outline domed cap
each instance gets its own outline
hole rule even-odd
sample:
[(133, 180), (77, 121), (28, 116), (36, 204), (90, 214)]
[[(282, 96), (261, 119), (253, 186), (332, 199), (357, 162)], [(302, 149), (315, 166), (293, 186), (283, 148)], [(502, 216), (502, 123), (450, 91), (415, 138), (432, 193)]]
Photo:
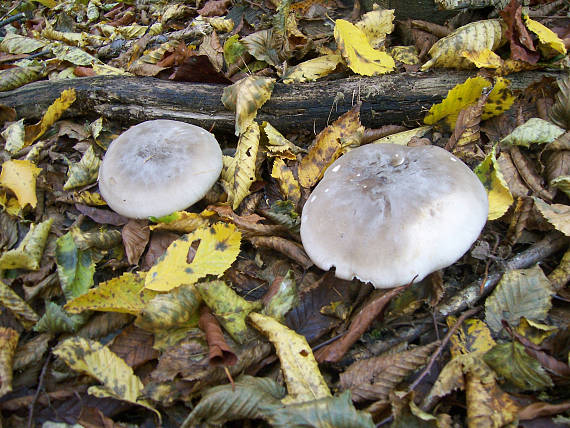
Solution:
[(313, 191), (303, 209), (301, 227), (301, 236), (304, 248), (314, 263), (325, 271), (335, 266), (337, 277), (348, 280), (355, 277), (364, 282), (371, 282), (377, 289), (400, 286), (414, 280), (419, 281), (432, 272), (450, 265), (460, 258), (477, 238), (486, 222), (488, 210), (487, 194), (480, 180), (463, 162), (445, 150), (435, 146), (411, 147), (389, 144), (370, 144), (352, 150), (333, 163), (326, 171), (323, 178)]
[(130, 128), (111, 143), (100, 166), (99, 175), (99, 187), (101, 194), (112, 210), (124, 216), (134, 218), (159, 217), (188, 207), (201, 199), (218, 179), (222, 168), (222, 152), (213, 134), (197, 126), (172, 120), (153, 120), (144, 122)]

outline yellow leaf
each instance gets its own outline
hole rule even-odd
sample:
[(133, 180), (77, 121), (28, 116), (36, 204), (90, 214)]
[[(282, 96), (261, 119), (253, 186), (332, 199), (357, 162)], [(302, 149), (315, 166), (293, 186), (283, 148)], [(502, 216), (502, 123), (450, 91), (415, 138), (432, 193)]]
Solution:
[[(200, 228), (173, 242), (159, 260), (149, 271), (145, 280), (145, 288), (158, 291), (169, 291), (183, 284), (193, 284), (206, 275), (222, 275), (236, 259), (240, 249), (241, 234), (233, 224), (217, 223), (212, 226)], [(191, 246), (195, 242), (199, 243), (191, 263), (187, 263), (188, 254)]]
[(51, 9), (55, 7), (59, 4), (54, 0), (32, 0), (39, 3)]
[(209, 223), (208, 217), (209, 217), (215, 214), (213, 211), (205, 210), (200, 213), (193, 213), (185, 211), (178, 211), (161, 218), (156, 219), (158, 224), (150, 226), (150, 230), (166, 230), (185, 233), (189, 233), (201, 227), (207, 226)]
[(44, 41), (29, 37), (22, 36), (14, 33), (7, 33), (6, 35), (0, 44), (0, 51), (12, 54), (26, 54), (31, 53), (44, 47), (48, 44)]
[[(451, 338), (451, 353), (453, 358), (459, 355), (472, 353), (475, 355), (482, 355), (492, 348), (496, 343), (492, 337), (490, 330), (484, 322), (478, 319), (470, 318), (463, 322), (456, 332)], [(456, 317), (450, 316), (446, 320), (450, 329), (457, 321)]]
[(259, 126), (256, 122), (252, 122), (239, 138), (236, 152), (233, 158), (223, 157), (222, 181), (228, 194), (228, 200), (232, 205), (234, 211), (249, 193), (249, 190), (256, 177), (256, 159), (259, 146), (260, 132)]
[(301, 197), (300, 187), (291, 170), (282, 159), (276, 158), (273, 165), (271, 176), (277, 180), (279, 184), (281, 192), (285, 199), (291, 200), (294, 204), (298, 203)]
[(63, 187), (64, 190), (69, 190), (73, 188), (83, 186), (94, 183), (97, 180), (99, 168), (101, 161), (94, 151), (93, 146), (89, 146), (89, 147), (82, 157), (80, 161), (70, 166), (67, 174), (68, 178)]
[(549, 204), (536, 197), (533, 197), (534, 202), (536, 207), (543, 217), (558, 230), (568, 236), (570, 236), (570, 206), (563, 204)]
[(6, 327), (0, 327), (0, 378), (2, 382), (0, 386), (0, 398), (12, 391), (13, 367), (13, 363), (20, 334), (14, 329)]
[(144, 385), (134, 373), (132, 368), (127, 365), (125, 361), (99, 342), (78, 337), (72, 337), (59, 344), (55, 349), (53, 353), (64, 361), (73, 370), (87, 374), (102, 383), (102, 386), (93, 386), (89, 388), (88, 392), (98, 397), (110, 397), (142, 406), (152, 411), (160, 418), (158, 411), (147, 401), (142, 398)]
[(0, 206), (9, 214), (15, 217), (21, 217), (22, 210), (18, 202), (17, 198), (13, 197), (8, 197), (5, 191), (0, 191)]
[(377, 144), (393, 144), (406, 145), (414, 137), (420, 138), (428, 132), (433, 127), (429, 126), (424, 126), (416, 128), (409, 130), (400, 132), (383, 137), (372, 142), (372, 143)]
[(152, 290), (144, 289), (144, 281), (145, 273), (138, 274), (127, 272), (119, 277), (101, 283), (95, 288), (90, 289), (88, 292), (77, 297), (68, 302), (64, 307), (67, 312), (75, 314), (88, 310), (111, 312), (125, 313), (137, 315), (145, 306), (157, 293)]
[(503, 25), (500, 19), (491, 19), (470, 23), (459, 28), (449, 35), (437, 41), (432, 47), (429, 52), (431, 59), (422, 66), (420, 70), (424, 71), (432, 67), (444, 67), (464, 69), (467, 68), (473, 68), (473, 63), (459, 54), (463, 51), (472, 52), (480, 52), (486, 49), (493, 51), (503, 44)]
[(22, 119), (9, 125), (1, 134), (6, 141), (4, 149), (12, 154), (15, 154), (21, 150), (25, 145), (25, 140), (24, 142), (25, 134), (24, 119)]
[(558, 327), (545, 324), (529, 319), (525, 317), (521, 317), (519, 325), (515, 329), (515, 331), (536, 345), (540, 345), (546, 339), (552, 336), (559, 331)]
[(38, 322), (40, 318), (36, 312), (31, 308), (25, 300), (21, 297), (9, 286), (0, 279), (0, 303), (1, 307), (9, 310), (25, 329), (30, 329)]
[(224, 89), (222, 97), (222, 102), (226, 108), (236, 113), (235, 135), (240, 135), (245, 132), (256, 116), (258, 109), (270, 98), (276, 79), (256, 76), (249, 76)]
[(92, 206), (104, 206), (108, 204), (104, 201), (99, 193), (92, 192), (86, 191), (81, 192), (74, 192), (72, 195), (73, 200), (77, 203)]
[(360, 21), (354, 25), (361, 30), (366, 36), (370, 44), (374, 48), (378, 48), (383, 45), (387, 34), (390, 34), (394, 28), (393, 19), (394, 21), (394, 9), (376, 9), (363, 15)]
[(0, 71), (0, 91), (6, 91), (15, 89), (26, 84), (37, 80), (44, 76), (46, 72), (46, 68), (43, 66), (32, 66), (22, 67), (19, 66)]
[(54, 55), (60, 60), (69, 62), (75, 65), (82, 66), (90, 66), (97, 63), (101, 62), (99, 59), (91, 55), (78, 47), (66, 45), (60, 42), (54, 42), (51, 48)]
[(554, 50), (560, 54), (564, 54), (565, 55), (567, 51), (565, 47), (564, 43), (553, 31), (546, 27), (542, 24), (534, 20), (527, 16), (524, 16), (526, 27), (531, 31), (537, 35), (539, 39), (539, 43), (546, 45)]
[(295, 160), (297, 154), (306, 152), (306, 150), (297, 146), (284, 137), (281, 133), (268, 122), (264, 121), (260, 126), (265, 138), (263, 140), (265, 149), (268, 151), (267, 156), (270, 157), (278, 157), (286, 159)]
[(341, 61), (342, 57), (336, 54), (328, 54), (312, 59), (303, 62), (293, 67), (289, 68), (283, 76), (283, 82), (286, 84), (313, 81), (325, 76), (333, 72)]
[(47, 129), (53, 125), (76, 99), (76, 94), (74, 89), (67, 89), (61, 92), (60, 97), (53, 102), (48, 108), (41, 120), (41, 121), (36, 124), (32, 125), (26, 127), (26, 136), (25, 141), (26, 145), (30, 145), (44, 134)]
[(390, 53), (394, 60), (398, 61), (404, 64), (411, 65), (419, 64), (420, 60), (419, 59), (418, 52), (415, 46), (395, 46), (390, 49)]
[(0, 174), (0, 185), (12, 191), (16, 196), (20, 207), (23, 208), (29, 203), (33, 209), (37, 205), (36, 189), (36, 178), (42, 170), (33, 163), (26, 160), (10, 160), (2, 163), (2, 171)]
[(364, 129), (360, 123), (360, 119), (359, 115), (360, 105), (356, 104), (352, 109), (341, 116), (332, 124), (326, 128), (317, 135), (316, 140), (310, 148), (308, 153), (302, 160), (298, 169), (298, 175), (301, 186), (308, 188), (314, 186), (320, 179), (329, 165), (340, 156), (343, 148), (341, 140), (350, 137)]
[(395, 66), (393, 58), (388, 53), (373, 49), (364, 32), (346, 20), (339, 19), (335, 21), (334, 36), (342, 56), (351, 70), (358, 74), (369, 76), (373, 76), (387, 73), (393, 70)]
[(481, 181), (488, 193), (489, 209), (488, 220), (494, 220), (500, 218), (508, 209), (512, 204), (514, 200), (506, 182), (501, 172), (495, 156), (495, 147), (480, 164), (476, 167), (474, 171)]
[(47, 240), (50, 228), (54, 220), (51, 218), (38, 224), (32, 224), (29, 231), (24, 238), (16, 248), (5, 252), (0, 257), (0, 270), (7, 269), (22, 269), (35, 270), (39, 269), (42, 256)]
[(510, 84), (509, 80), (502, 77), (496, 77), (493, 88), (484, 106), (482, 116), (482, 120), (486, 120), (492, 117), (497, 116), (510, 109), (516, 98), (512, 93), (512, 92), (509, 88)]
[(478, 68), (489, 68), (498, 69), (504, 65), (504, 61), (499, 56), (489, 49), (487, 48), (480, 51), (461, 51), (461, 56), (462, 56), (470, 61)]
[(282, 401), (287, 404), (311, 401), (331, 396), (328, 386), (321, 374), (311, 349), (304, 336), (300, 335), (281, 324), (271, 317), (252, 312), (248, 317), (251, 323), (269, 339), (274, 345), (281, 364), (281, 369), (288, 391), (288, 395)]

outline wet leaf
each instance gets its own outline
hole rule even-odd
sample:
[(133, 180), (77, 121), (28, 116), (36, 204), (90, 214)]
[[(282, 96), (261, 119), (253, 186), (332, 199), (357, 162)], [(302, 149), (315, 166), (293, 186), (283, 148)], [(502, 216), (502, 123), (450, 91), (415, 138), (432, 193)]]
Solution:
[(238, 378), (233, 385), (224, 385), (213, 387), (207, 390), (198, 404), (187, 417), (180, 428), (196, 426), (202, 423), (215, 424), (222, 424), (228, 421), (247, 419), (266, 419), (266, 410), (281, 405), (280, 400), (285, 394), (285, 389), (270, 378), (262, 378), (243, 375)]
[(281, 367), (288, 392), (288, 396), (282, 400), (288, 404), (305, 402), (331, 396), (329, 389), (319, 370), (318, 365), (305, 338), (281, 324), (273, 318), (253, 312), (248, 317), (249, 321), (273, 343), (281, 363)]
[(257, 114), (257, 110), (270, 98), (276, 79), (256, 76), (249, 76), (223, 89), (222, 102), (226, 108), (236, 113), (235, 135), (239, 136), (245, 132), (253, 122)]
[(341, 55), (333, 54), (329, 54), (305, 61), (290, 68), (289, 67), (283, 76), (283, 83), (287, 84), (314, 81), (320, 78), (328, 75), (335, 71), (342, 59)]
[(507, 342), (509, 343), (498, 344), (484, 355), (485, 362), (491, 367), (501, 376), (522, 390), (529, 391), (540, 391), (553, 386), (552, 380), (537, 360), (527, 354), (523, 345), (517, 342)]
[(2, 307), (10, 310), (14, 316), (22, 325), (26, 329), (30, 329), (40, 318), (36, 312), (16, 293), (6, 284), (0, 279), (0, 303)]
[(353, 428), (370, 428), (374, 427), (371, 415), (363, 411), (356, 410), (351, 400), (349, 391), (348, 391), (336, 397), (327, 397), (310, 401), (292, 404), (281, 408), (276, 408), (270, 409), (266, 417), (274, 428), (287, 428), (297, 426), (320, 428), (334, 427)]
[[(472, 353), (475, 355), (482, 355), (492, 348), (496, 343), (492, 337), (491, 332), (486, 324), (481, 320), (474, 318), (469, 318), (464, 321), (451, 338), (451, 351), (452, 357)], [(455, 317), (451, 316), (447, 318), (447, 323), (450, 328), (457, 322)]]
[(89, 146), (79, 162), (71, 165), (68, 171), (68, 178), (64, 185), (63, 189), (67, 190), (88, 185), (93, 183), (97, 180), (99, 168), (101, 161), (94, 151), (93, 146)]
[(156, 296), (156, 292), (152, 290), (144, 289), (144, 273), (138, 274), (127, 272), (120, 276), (98, 284), (98, 286), (89, 290), (85, 293), (68, 301), (64, 308), (68, 312), (72, 314), (80, 313), (87, 310), (125, 313), (138, 315), (152, 299)]
[(12, 391), (13, 363), (15, 353), (19, 338), (18, 332), (8, 327), (0, 327), (0, 379), (1, 383), (0, 388), (0, 398)]
[(56, 252), (55, 256), (59, 280), (67, 300), (80, 296), (88, 291), (94, 283), (93, 278), (95, 271), (95, 264), (89, 251), (81, 251), (77, 246), (71, 232), (69, 232), (56, 240)]
[[(157, 291), (168, 291), (183, 284), (192, 284), (207, 275), (221, 275), (235, 260), (239, 252), (240, 247), (241, 233), (237, 231), (234, 225), (223, 223), (217, 223), (210, 227), (202, 227), (190, 234), (185, 235), (171, 244), (164, 255), (149, 271), (145, 281), (145, 287)], [(199, 241), (198, 247), (191, 263), (187, 263), (188, 252), (195, 241)]]
[(24, 238), (16, 248), (5, 252), (0, 257), (0, 270), (5, 269), (22, 269), (35, 270), (39, 269), (42, 256), (51, 226), (54, 220), (50, 219), (38, 224), (32, 224), (29, 231)]
[(517, 145), (529, 148), (531, 143), (543, 144), (552, 142), (562, 135), (566, 130), (540, 118), (534, 117), (516, 128), (507, 136), (501, 140), (501, 144)]
[(352, 109), (342, 115), (332, 124), (328, 126), (318, 134), (314, 142), (309, 149), (308, 154), (303, 157), (298, 169), (299, 183), (304, 187), (309, 188), (315, 185), (320, 179), (329, 165), (341, 155), (343, 147), (342, 140), (351, 137), (359, 132), (363, 132), (363, 127), (360, 123), (360, 104), (356, 104)]
[(36, 187), (36, 180), (42, 169), (37, 167), (33, 162), (26, 160), (8, 160), (2, 164), (2, 170), (0, 174), (0, 185), (12, 191), (16, 196), (20, 207), (23, 208), (28, 204), (33, 208), (37, 206)]
[(66, 340), (56, 347), (54, 354), (60, 358), (71, 368), (76, 371), (87, 374), (102, 383), (103, 385), (90, 387), (88, 392), (98, 397), (110, 397), (142, 406), (152, 411), (160, 418), (160, 414), (149, 402), (142, 398), (143, 384), (133, 371), (122, 359), (98, 342), (77, 337), (73, 337)]
[(30, 145), (42, 136), (62, 115), (76, 100), (76, 94), (74, 89), (67, 89), (61, 92), (60, 97), (53, 102), (48, 108), (39, 122), (33, 125), (26, 126), (26, 134), (25, 141), (26, 145)]
[(366, 34), (360, 29), (346, 20), (338, 19), (335, 22), (334, 34), (337, 44), (342, 56), (351, 70), (358, 74), (368, 76), (373, 76), (387, 73), (392, 71), (395, 66), (394, 60), (388, 53), (374, 49), (370, 44)]
[(474, 171), (483, 184), (487, 192), (489, 201), (489, 209), (488, 220), (494, 220), (500, 218), (507, 211), (514, 201), (514, 199), (502, 174), (499, 165), (495, 156), (495, 152), (496, 148), (494, 148), (481, 163), (476, 167)]
[(432, 47), (429, 52), (431, 59), (420, 68), (424, 71), (432, 67), (443, 67), (463, 69), (468, 68), (472, 68), (472, 62), (459, 54), (461, 51), (474, 52), (478, 52), (488, 49), (493, 51), (501, 45), (503, 33), (501, 21), (497, 19), (489, 19), (470, 23), (459, 28), (449, 35), (437, 41)]
[(539, 198), (533, 197), (534, 202), (536, 207), (543, 217), (557, 229), (567, 236), (570, 236), (570, 206), (563, 204), (548, 204)]
[(271, 177), (275, 178), (279, 184), (280, 189), (284, 199), (291, 200), (295, 205), (301, 200), (301, 190), (299, 184), (292, 171), (281, 158), (276, 158), (273, 164), (273, 168), (271, 173)]
[(502, 328), (502, 320), (506, 320), (509, 325), (517, 326), (521, 317), (525, 317), (529, 320), (540, 321), (544, 320), (552, 306), (551, 301), (552, 289), (547, 278), (540, 267), (534, 266), (534, 268), (513, 270), (506, 272), (492, 294), (486, 299), (485, 306), (486, 322), (493, 332), (499, 332)]
[(251, 311), (258, 310), (261, 306), (261, 302), (249, 302), (244, 299), (222, 281), (212, 281), (197, 283), (196, 287), (202, 299), (219, 321), (220, 323), (235, 341), (241, 344), (246, 343), (252, 336), (245, 322), (246, 318)]

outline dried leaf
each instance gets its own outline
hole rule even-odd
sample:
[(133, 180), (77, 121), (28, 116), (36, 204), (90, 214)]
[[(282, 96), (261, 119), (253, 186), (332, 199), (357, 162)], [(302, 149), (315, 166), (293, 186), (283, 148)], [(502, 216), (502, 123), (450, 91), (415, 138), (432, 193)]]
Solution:
[(76, 371), (90, 375), (104, 385), (90, 387), (88, 392), (98, 397), (110, 397), (142, 406), (154, 412), (160, 419), (160, 415), (147, 400), (140, 398), (142, 396), (143, 384), (133, 371), (122, 359), (98, 342), (76, 337), (65, 340), (57, 346), (53, 352), (71, 368)]
[(78, 187), (86, 186), (97, 181), (99, 168), (101, 161), (94, 151), (93, 146), (89, 146), (79, 162), (71, 165), (68, 171), (68, 178), (63, 187), (64, 190), (69, 190)]
[(468, 106), (460, 111), (455, 126), (454, 131), (445, 147), (447, 150), (452, 149), (452, 153), (464, 160), (470, 160), (483, 157), (481, 150), (478, 146), (480, 139), (480, 124), (484, 106), (490, 93), (484, 91), (477, 102)]
[(533, 197), (536, 207), (543, 217), (557, 229), (567, 236), (570, 236), (570, 206), (562, 204), (548, 204), (539, 198)]
[(557, 84), (560, 90), (556, 94), (556, 101), (550, 111), (550, 117), (555, 124), (567, 130), (570, 130), (570, 74), (567, 74), (565, 78), (561, 78), (557, 79)]
[[(241, 234), (233, 225), (224, 223), (217, 223), (210, 227), (204, 227), (182, 237), (171, 244), (164, 255), (149, 271), (145, 281), (145, 287), (157, 291), (168, 291), (183, 284), (192, 284), (207, 275), (221, 275), (234, 261), (239, 253)], [(195, 241), (200, 242), (191, 263), (187, 263), (188, 251)]]
[(148, 224), (148, 220), (142, 220), (130, 219), (128, 223), (123, 228), (121, 232), (123, 243), (129, 264), (134, 265), (138, 264), (141, 256), (145, 249), (149, 241), (150, 236), (150, 232)]
[(207, 306), (202, 306), (200, 313), (199, 326), (206, 334), (206, 339), (209, 349), (209, 364), (213, 366), (230, 366), (235, 365), (237, 361), (237, 357), (231, 348), (227, 343), (224, 337), (221, 329), (215, 317), (212, 315)]
[(481, 51), (462, 51), (460, 56), (462, 56), (470, 61), (478, 68), (485, 68), (498, 69), (504, 66), (504, 62), (501, 57), (489, 49), (486, 48)]
[(304, 187), (309, 188), (315, 185), (320, 179), (329, 165), (340, 156), (343, 148), (342, 140), (350, 137), (360, 132), (363, 132), (363, 127), (360, 123), (360, 104), (356, 104), (352, 109), (342, 115), (332, 124), (327, 127), (317, 135), (316, 139), (309, 149), (309, 153), (303, 157), (298, 169), (299, 183)]
[(48, 108), (39, 122), (35, 124), (26, 127), (26, 134), (25, 141), (26, 145), (30, 145), (42, 136), (62, 115), (76, 100), (76, 94), (74, 89), (67, 89), (61, 92), (60, 97), (53, 102)]
[(15, 154), (19, 152), (26, 145), (24, 140), (25, 136), (24, 117), (18, 121), (13, 123), (6, 127), (6, 128), (1, 134), (5, 141), (4, 149), (10, 153)]
[(47, 46), (46, 41), (36, 38), (28, 37), (17, 34), (16, 33), (8, 32), (0, 43), (0, 51), (12, 54), (27, 54), (32, 53)]
[(12, 391), (13, 363), (15, 353), (19, 338), (18, 332), (8, 327), (0, 327), (0, 398)]
[(394, 60), (388, 53), (374, 49), (370, 44), (366, 34), (360, 29), (346, 20), (340, 19), (335, 20), (334, 36), (339, 50), (342, 56), (351, 70), (358, 74), (368, 76), (373, 76), (387, 73), (392, 71), (395, 66)]
[(384, 43), (386, 36), (392, 32), (394, 28), (393, 19), (394, 21), (394, 9), (382, 9), (378, 8), (362, 15), (361, 20), (354, 25), (363, 32), (366, 36), (370, 45), (375, 49), (382, 47)]
[(9, 215), (5, 212), (3, 210), (0, 214), (0, 251), (8, 250), (16, 244), (18, 240), (18, 226), (16, 221)]
[(501, 21), (497, 19), (491, 19), (470, 23), (459, 28), (449, 35), (441, 39), (434, 44), (429, 52), (432, 59), (425, 63), (420, 69), (424, 71), (432, 67), (445, 67), (462, 69), (467, 68), (472, 68), (472, 62), (459, 54), (461, 51), (474, 52), (478, 52), (488, 49), (493, 51), (502, 45), (503, 30)]
[(494, 147), (484, 160), (476, 167), (474, 171), (481, 181), (487, 191), (489, 203), (489, 209), (488, 220), (494, 220), (500, 218), (509, 208), (514, 201), (513, 197), (510, 192), (506, 182), (502, 174), (498, 163), (495, 156), (496, 147)]
[(304, 337), (289, 329), (272, 318), (252, 311), (248, 317), (249, 321), (273, 343), (281, 363), (281, 368), (289, 395), (282, 401), (288, 404), (305, 402), (331, 396), (329, 389), (319, 370), (318, 365), (309, 346)]
[(32, 224), (28, 232), (24, 238), (16, 248), (5, 252), (0, 257), (0, 270), (5, 269), (22, 269), (35, 270), (39, 269), (42, 256), (47, 240), (49, 232), (54, 220), (51, 218), (39, 224)]
[(248, 302), (236, 293), (222, 281), (211, 281), (196, 284), (196, 288), (204, 301), (225, 329), (235, 341), (241, 344), (245, 343), (251, 338), (251, 334), (245, 322), (246, 318), (251, 311), (258, 310), (261, 306), (260, 302)]
[(127, 272), (120, 276), (98, 284), (96, 288), (91, 289), (85, 293), (67, 302), (64, 308), (68, 313), (75, 314), (88, 310), (97, 311), (127, 313), (129, 314), (138, 315), (152, 299), (156, 296), (156, 292), (152, 290), (144, 289), (144, 273), (138, 274)]
[(565, 253), (561, 260), (559, 264), (548, 276), (548, 278), (551, 283), (553, 290), (557, 292), (561, 290), (570, 280), (570, 248)]
[(540, 56), (534, 46), (532, 39), (525, 26), (522, 19), (522, 5), (516, 0), (511, 0), (507, 6), (499, 13), (505, 24), (505, 38), (509, 41), (512, 59), (526, 62), (534, 65), (538, 60)]
[(552, 306), (551, 301), (552, 289), (547, 278), (540, 267), (534, 266), (533, 268), (513, 270), (504, 274), (501, 280), (491, 295), (486, 299), (485, 304), (486, 321), (489, 327), (496, 333), (502, 329), (502, 321), (505, 320), (509, 325), (517, 326), (521, 317), (531, 320), (541, 321), (545, 319)]
[(296, 155), (308, 152), (304, 149), (297, 146), (284, 137), (283, 135), (268, 122), (264, 121), (260, 127), (266, 139), (263, 140), (263, 145), (268, 152), (267, 157), (279, 157), (284, 159), (295, 160), (297, 159)]
[(407, 145), (410, 140), (415, 137), (422, 138), (432, 127), (430, 126), (424, 126), (416, 128), (410, 130), (399, 132), (374, 140), (372, 143), (377, 144), (392, 144)]
[(485, 354), (483, 358), (487, 364), (501, 376), (522, 390), (529, 391), (540, 391), (553, 386), (553, 382), (539, 362), (528, 354), (525, 350), (524, 346), (517, 342), (510, 342), (499, 344)]
[(2, 164), (2, 171), (0, 174), (0, 185), (10, 190), (16, 195), (20, 208), (24, 208), (26, 205), (30, 204), (32, 208), (35, 208), (37, 203), (36, 190), (36, 179), (43, 169), (37, 167), (33, 162), (26, 160), (8, 160)]
[(287, 84), (314, 81), (320, 78), (328, 75), (335, 71), (342, 59), (341, 55), (333, 54), (329, 54), (308, 60), (287, 69), (283, 76), (283, 83)]
[(257, 236), (249, 238), (249, 240), (255, 247), (263, 247), (273, 249), (282, 253), (298, 263), (306, 269), (312, 266), (313, 262), (309, 258), (304, 250), (303, 246), (295, 242), (281, 237), (273, 236)]

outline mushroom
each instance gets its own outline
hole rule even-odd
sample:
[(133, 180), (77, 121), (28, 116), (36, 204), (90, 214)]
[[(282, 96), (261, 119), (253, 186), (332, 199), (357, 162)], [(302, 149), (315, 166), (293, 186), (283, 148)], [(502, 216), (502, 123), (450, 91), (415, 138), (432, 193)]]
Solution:
[(419, 281), (429, 274), (452, 264), (460, 258), (477, 238), (486, 222), (488, 211), (487, 194), (480, 180), (463, 162), (445, 150), (436, 146), (407, 147), (393, 144), (369, 144), (350, 151), (330, 165), (304, 206), (301, 221), (301, 237), (304, 248), (314, 264), (326, 271), (335, 266), (335, 276), (351, 281), (355, 277), (364, 282), (370, 282), (376, 288), (388, 288), (403, 285), (415, 279)]
[(197, 126), (173, 120), (150, 120), (132, 127), (123, 133), (111, 143), (100, 166), (99, 175), (99, 187), (101, 194), (111, 209), (124, 216), (132, 218), (159, 217), (190, 206), (202, 198), (218, 179), (222, 168), (222, 152), (213, 134)]

